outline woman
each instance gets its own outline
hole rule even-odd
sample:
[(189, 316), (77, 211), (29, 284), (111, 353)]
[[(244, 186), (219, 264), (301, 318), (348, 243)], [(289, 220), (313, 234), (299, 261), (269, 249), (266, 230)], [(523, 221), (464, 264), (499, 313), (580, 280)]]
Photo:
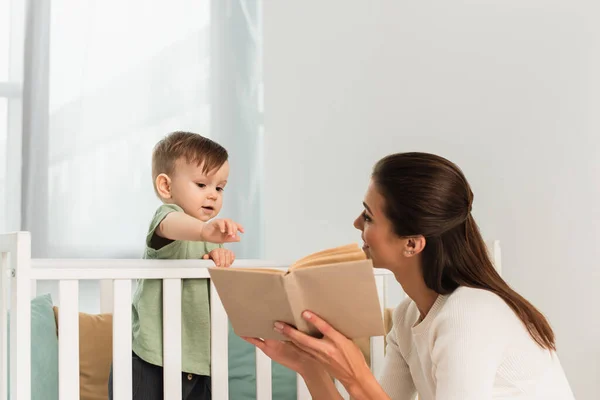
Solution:
[(409, 297), (394, 312), (392, 329), (387, 338), (386, 362), (379, 382), (375, 379), (357, 346), (316, 315), (307, 311), (302, 315), (323, 333), (323, 339), (312, 338), (279, 321), (274, 328), (288, 337), (290, 342), (245, 338), (275, 361), (296, 371), (303, 377), (314, 399), (341, 399), (330, 377), (338, 379), (354, 399), (381, 399), (404, 400), (413, 399), (417, 392), (421, 400), (483, 400), (488, 399), (569, 400), (574, 398), (556, 354), (554, 333), (544, 316), (526, 300), (507, 285), (494, 269), (477, 226), (471, 214), (473, 195), (463, 174), (457, 166), (442, 157), (423, 153), (405, 153), (387, 156), (376, 164), (364, 202), (364, 211), (354, 224), (362, 233), (364, 249), (376, 267), (390, 269)]

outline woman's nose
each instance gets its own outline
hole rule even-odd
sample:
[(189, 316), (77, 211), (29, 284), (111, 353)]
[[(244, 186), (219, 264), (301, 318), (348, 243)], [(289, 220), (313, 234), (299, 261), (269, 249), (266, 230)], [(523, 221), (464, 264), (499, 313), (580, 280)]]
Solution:
[(360, 216), (355, 219), (353, 224), (355, 228), (362, 231), (363, 226), (363, 222), (361, 216)]

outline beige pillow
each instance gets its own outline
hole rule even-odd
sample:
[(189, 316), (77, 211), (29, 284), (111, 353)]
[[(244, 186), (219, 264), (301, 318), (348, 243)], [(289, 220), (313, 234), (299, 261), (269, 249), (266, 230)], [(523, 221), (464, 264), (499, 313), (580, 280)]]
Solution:
[[(89, 314), (80, 312), (79, 316), (80, 384), (80, 400), (106, 400), (108, 397), (108, 380), (112, 358), (112, 314)], [(58, 308), (54, 306), (54, 311), (58, 327)]]
[(386, 335), (391, 331), (393, 324), (393, 314), (394, 308), (388, 308), (384, 309), (384, 328)]
[[(360, 349), (368, 365), (370, 365), (370, 338), (360, 338), (353, 341)], [(384, 328), (386, 336), (390, 331), (393, 323), (392, 318), (393, 308), (385, 308), (384, 311)], [(384, 347), (385, 345), (385, 336), (384, 338)], [(356, 400), (352, 398), (351, 400)]]

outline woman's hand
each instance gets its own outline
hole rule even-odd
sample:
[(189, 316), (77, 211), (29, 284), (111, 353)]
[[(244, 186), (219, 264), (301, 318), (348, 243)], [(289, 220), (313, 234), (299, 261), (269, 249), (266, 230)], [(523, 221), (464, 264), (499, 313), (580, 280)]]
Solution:
[(314, 399), (342, 399), (333, 384), (332, 377), (338, 379), (346, 388), (351, 396), (356, 399), (365, 399), (389, 400), (388, 396), (380, 386), (371, 372), (359, 348), (353, 342), (331, 327), (328, 323), (309, 311), (305, 311), (301, 316), (311, 323), (325, 336), (321, 339), (313, 338), (284, 323), (276, 322), (274, 329), (278, 332), (288, 337), (291, 341), (265, 340), (244, 337), (243, 339), (256, 346), (273, 360), (302, 375)]
[(374, 379), (362, 353), (356, 344), (337, 331), (321, 318), (309, 311), (305, 311), (302, 315), (304, 319), (311, 323), (325, 336), (321, 339), (317, 339), (303, 333), (286, 324), (280, 323), (275, 323), (275, 330), (290, 338), (295, 347), (319, 362), (331, 376), (339, 380), (349, 392), (363, 392), (359, 385), (367, 383), (371, 385)]
[(268, 339), (241, 337), (246, 341), (256, 346), (274, 361), (304, 376), (306, 374), (312, 369), (319, 368), (317, 361), (313, 359), (311, 355), (297, 346), (293, 342)]

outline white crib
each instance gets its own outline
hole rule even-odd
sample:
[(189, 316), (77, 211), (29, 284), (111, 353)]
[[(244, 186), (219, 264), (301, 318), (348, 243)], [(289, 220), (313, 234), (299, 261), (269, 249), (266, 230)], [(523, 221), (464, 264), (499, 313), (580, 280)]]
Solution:
[[(31, 236), (26, 231), (0, 235), (1, 296), (0, 301), (0, 400), (6, 400), (7, 373), (10, 369), (11, 389), (10, 400), (31, 400), (31, 340), (30, 299), (36, 295), (36, 282), (48, 280), (59, 281), (59, 302), (61, 310), (59, 314), (59, 399), (64, 400), (79, 400), (79, 346), (78, 293), (80, 280), (101, 280), (101, 312), (113, 312), (113, 392), (115, 400), (131, 399), (132, 392), (131, 323), (131, 308), (132, 282), (138, 279), (162, 279), (163, 283), (164, 369), (165, 398), (175, 399), (181, 397), (181, 278), (209, 278), (207, 267), (213, 265), (211, 261), (183, 260), (107, 260), (32, 259), (30, 255)], [(211, 284), (211, 354), (212, 395), (215, 400), (228, 399), (228, 320), (215, 288)], [(257, 350), (256, 359), (256, 387), (257, 399), (268, 400), (272, 398), (271, 372), (271, 360)], [(384, 355), (384, 337), (371, 337), (371, 368), (376, 375), (381, 371)], [(382, 310), (387, 306), (386, 283), (390, 272), (374, 269)], [(236, 267), (286, 267), (281, 264), (260, 260), (235, 260)], [(494, 242), (490, 249), (496, 268), (500, 268), (499, 242)], [(303, 381), (298, 379), (297, 400), (310, 399)], [(10, 332), (7, 331), (8, 296), (10, 292)], [(6, 351), (10, 351), (10, 367), (7, 363)], [(10, 333), (10, 350), (6, 344)], [(343, 395), (348, 398), (342, 387), (338, 384)], [(112, 305), (126, 305), (121, 308)]]

